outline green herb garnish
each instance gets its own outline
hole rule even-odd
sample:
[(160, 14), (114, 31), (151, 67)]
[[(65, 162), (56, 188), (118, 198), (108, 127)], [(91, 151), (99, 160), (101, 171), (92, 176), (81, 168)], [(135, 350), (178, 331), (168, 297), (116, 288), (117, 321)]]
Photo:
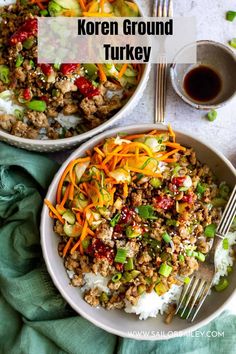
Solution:
[(210, 110), (212, 111), (208, 112), (207, 116), (208, 120), (212, 122), (213, 121), (217, 118), (217, 112), (214, 110)]
[(142, 205), (136, 208), (138, 213), (140, 216), (141, 217), (145, 219), (157, 219), (157, 218), (154, 214), (155, 211), (154, 210), (152, 206), (150, 205)]

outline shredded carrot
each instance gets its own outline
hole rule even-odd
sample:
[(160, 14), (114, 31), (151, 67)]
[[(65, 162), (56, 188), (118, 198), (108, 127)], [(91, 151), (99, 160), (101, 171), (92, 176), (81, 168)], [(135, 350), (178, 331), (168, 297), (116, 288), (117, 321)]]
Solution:
[(85, 1), (83, 0), (78, 0), (81, 8), (83, 10), (81, 11), (86, 11), (87, 8), (86, 7)]
[(70, 175), (71, 182), (70, 186), (69, 195), (69, 200), (73, 200), (74, 199), (74, 195), (75, 185), (78, 188), (75, 183), (75, 173), (73, 170), (72, 173)]
[(79, 224), (83, 224), (82, 223), (80, 212), (76, 213), (76, 220), (77, 220)]
[(63, 198), (60, 204), (61, 207), (65, 207), (64, 206), (68, 198), (69, 194), (70, 187), (69, 184), (66, 188), (66, 190), (64, 194)]
[(155, 135), (157, 132), (157, 130), (155, 129), (148, 134), (150, 135)]
[(138, 148), (145, 150), (151, 158), (152, 156), (153, 158), (153, 153), (151, 149), (146, 145), (144, 143), (138, 142), (131, 142), (131, 143), (127, 145), (127, 146), (124, 150), (124, 151), (128, 150), (128, 151), (132, 148), (140, 147)]
[(84, 215), (86, 215), (87, 211), (93, 207), (94, 207), (94, 204), (92, 203), (90, 204), (84, 208), (84, 212), (83, 210)]
[(166, 142), (162, 143), (166, 146), (176, 148), (179, 150), (186, 151), (186, 148), (181, 146), (181, 145), (177, 143)]
[[(71, 254), (73, 254), (80, 245), (82, 246), (82, 242), (87, 235), (88, 231), (87, 232), (88, 224), (86, 220), (85, 220), (82, 231), (80, 238), (75, 244), (71, 250)], [(80, 247), (80, 251), (82, 255), (83, 253), (83, 248)]]
[(128, 197), (128, 184), (126, 183), (124, 183), (123, 191), (125, 199), (126, 198)]
[(83, 16), (86, 17), (114, 17), (114, 15), (109, 13), (92, 12), (91, 12), (83, 12)]
[(70, 238), (69, 239), (66, 245), (63, 250), (63, 257), (64, 259), (67, 254), (72, 242), (73, 238), (72, 237)]
[(49, 216), (54, 219), (58, 219), (57, 218), (50, 210), (49, 212)]
[(176, 136), (170, 124), (169, 123), (168, 127), (170, 135), (171, 136), (172, 136), (174, 143), (176, 140)]
[(104, 4), (105, 0), (100, 0), (100, 5), (101, 11), (103, 14), (104, 10)]
[(135, 149), (135, 159), (136, 163), (138, 163), (139, 157), (139, 149), (137, 146)]
[(122, 78), (122, 77), (125, 73), (128, 67), (128, 64), (127, 63), (123, 65), (118, 75), (118, 78)]
[(148, 134), (136, 134), (134, 135), (130, 135), (124, 136), (124, 138), (122, 139), (128, 140), (132, 140), (144, 137)]
[(163, 161), (170, 156), (178, 152), (179, 150), (180, 149), (175, 149), (171, 151), (162, 156), (163, 157), (158, 158), (159, 161)]
[(95, 234), (92, 230), (88, 228), (87, 230), (89, 235), (91, 236), (95, 236)]
[(144, 170), (128, 166), (128, 169), (131, 171), (139, 173), (145, 175), (156, 177), (161, 177), (162, 175), (158, 173), (155, 173), (149, 170), (143, 169)]
[(170, 159), (165, 159), (165, 162), (170, 163), (178, 162), (177, 161), (177, 159), (175, 158), (168, 158)]
[(106, 82), (107, 80), (107, 78), (105, 72), (103, 68), (103, 65), (101, 64), (97, 64), (99, 71), (99, 77), (101, 82)]
[(64, 220), (55, 208), (51, 203), (50, 201), (45, 199), (44, 202), (52, 212), (63, 225), (65, 222)]
[(90, 150), (86, 150), (86, 154), (89, 156), (93, 155), (92, 154)]
[(85, 157), (87, 158), (81, 158), (71, 161), (66, 168), (63, 173), (60, 179), (58, 186), (56, 198), (57, 202), (57, 204), (60, 204), (61, 200), (61, 193), (64, 181), (70, 170), (70, 169), (74, 167), (77, 163), (82, 162), (90, 161), (90, 157)]
[(31, 0), (32, 5), (33, 4), (35, 4), (42, 10), (46, 9), (45, 8), (45, 6), (41, 3), (46, 3), (50, 1), (48, 0)]
[(98, 154), (104, 158), (105, 156), (105, 154), (97, 147), (94, 148), (94, 149)]

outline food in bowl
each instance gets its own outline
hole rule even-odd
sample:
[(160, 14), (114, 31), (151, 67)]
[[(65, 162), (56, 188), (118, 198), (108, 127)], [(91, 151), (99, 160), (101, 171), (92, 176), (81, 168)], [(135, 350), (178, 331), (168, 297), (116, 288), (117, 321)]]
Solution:
[[(87, 152), (87, 156), (72, 160), (61, 175), (57, 190), (55, 207), (49, 200), (44, 200), (50, 211), (50, 216), (55, 219), (54, 230), (61, 239), (58, 248), (59, 255), (63, 257), (65, 267), (70, 277), (72, 285), (81, 288), (85, 301), (92, 306), (101, 306), (107, 309), (123, 309), (127, 312), (136, 313), (141, 320), (165, 313), (167, 323), (171, 321), (175, 311), (175, 305), (180, 295), (182, 284), (188, 282), (191, 275), (198, 268), (199, 262), (203, 262), (211, 247), (218, 222), (231, 190), (224, 182), (219, 183), (208, 166), (199, 162), (193, 149), (182, 146), (175, 140), (175, 135), (170, 127), (169, 131), (153, 131), (148, 133), (110, 137)], [(231, 232), (224, 241), (216, 256), (217, 273), (214, 280), (215, 289), (220, 291), (227, 287), (229, 281), (224, 276), (232, 271), (234, 253), (233, 246), (236, 241), (236, 232)]]
[(138, 64), (61, 64), (57, 63), (51, 64), (37, 64), (37, 16), (119, 16), (139, 16), (139, 8), (133, 1), (117, 0), (111, 2), (107, 0), (101, 1), (56, 0), (39, 2), (35, 1), (16, 0), (16, 4), (11, 4), (0, 9), (0, 16), (2, 20), (0, 24), (1, 35), (0, 42), (0, 128), (13, 135), (31, 139), (56, 139), (72, 137), (92, 129), (100, 125), (116, 114), (128, 101), (135, 91), (142, 76), (143, 66)]

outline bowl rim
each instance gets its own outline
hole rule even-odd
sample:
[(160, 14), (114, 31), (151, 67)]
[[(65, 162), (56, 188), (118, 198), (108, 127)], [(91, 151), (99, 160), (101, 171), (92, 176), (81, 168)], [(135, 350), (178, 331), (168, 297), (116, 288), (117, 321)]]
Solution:
[[(179, 336), (183, 336), (198, 329), (199, 328), (207, 324), (219, 315), (224, 310), (227, 305), (236, 294), (236, 288), (224, 303), (212, 314), (203, 320), (193, 325), (186, 329), (178, 331), (179, 334), (174, 332), (170, 334), (158, 334), (152, 337), (144, 334), (138, 336), (130, 333), (126, 333), (110, 327), (96, 320), (80, 307), (71, 300), (70, 297), (60, 284), (55, 275), (51, 264), (46, 245), (45, 218), (49, 218), (46, 206), (44, 204), (41, 212), (40, 233), (40, 239), (43, 255), (46, 265), (48, 271), (54, 284), (63, 297), (77, 313), (81, 315), (95, 325), (110, 333), (127, 338), (139, 340), (165, 340)], [(155, 129), (164, 130), (168, 128), (161, 124), (140, 124), (138, 125), (130, 125), (123, 127), (117, 127), (106, 131), (92, 138), (85, 142), (72, 153), (64, 162), (60, 167), (58, 171), (55, 175), (49, 187), (45, 198), (50, 200), (51, 198), (52, 189), (56, 186), (61, 175), (68, 163), (73, 159), (84, 153), (87, 149), (87, 145), (91, 144), (94, 146), (100, 141), (107, 137), (115, 135), (121, 132), (129, 133), (131, 131), (146, 131)], [(223, 154), (194, 135), (192, 135), (176, 130), (175, 132), (194, 140), (202, 144), (220, 158), (228, 167), (232, 172), (236, 179), (236, 171), (234, 167), (228, 159)]]
[[(234, 60), (236, 65), (236, 58), (235, 54), (229, 47), (222, 43), (217, 41), (211, 40), (199, 40), (194, 43), (191, 43), (183, 47), (175, 56), (173, 60), (173, 62), (170, 66), (170, 77), (172, 86), (177, 95), (186, 103), (192, 107), (193, 107), (199, 110), (207, 110), (220, 108), (224, 106), (230, 102), (236, 95), (236, 88), (232, 95), (224, 101), (217, 104), (203, 104), (193, 101), (186, 95), (182, 94), (178, 88), (177, 87), (174, 73), (175, 69), (178, 64), (177, 62), (176, 64), (176, 58), (183, 52), (187, 49), (191, 47), (196, 45), (197, 47), (200, 45), (209, 46), (215, 46), (226, 52)], [(198, 63), (194, 64), (198, 66)]]
[[(0, 128), (0, 141), (2, 137), (12, 143), (22, 144), (22, 146), (27, 145), (32, 147), (36, 147), (41, 145), (46, 148), (52, 147), (56, 148), (61, 146), (61, 149), (65, 149), (75, 145), (88, 139), (100, 133), (108, 128), (119, 120), (124, 117), (126, 112), (133, 107), (133, 104), (138, 96), (145, 88), (149, 75), (151, 68), (151, 63), (150, 62), (143, 64), (144, 68), (141, 79), (136, 88), (133, 94), (121, 109), (109, 119), (104, 122), (98, 126), (81, 134), (69, 138), (55, 139), (32, 139), (20, 137), (11, 134), (5, 131)], [(141, 17), (145, 17), (144, 11), (137, 0), (133, 0), (138, 6)]]

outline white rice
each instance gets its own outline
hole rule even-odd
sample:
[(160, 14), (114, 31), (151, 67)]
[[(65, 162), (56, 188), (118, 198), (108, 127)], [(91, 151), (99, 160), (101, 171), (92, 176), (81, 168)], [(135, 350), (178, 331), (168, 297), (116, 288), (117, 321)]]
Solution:
[[(125, 300), (126, 307), (125, 308), (125, 312), (130, 313), (134, 313), (139, 316), (139, 320), (145, 320), (150, 317), (156, 317), (159, 313), (161, 315), (167, 311), (169, 304), (178, 302), (182, 290), (182, 286), (173, 285), (171, 289), (168, 292), (161, 296), (158, 296), (155, 291), (148, 293), (142, 294), (138, 302), (134, 307), (129, 301)], [(215, 285), (219, 283), (220, 277), (228, 275), (228, 266), (233, 266), (233, 257), (232, 253), (233, 251), (232, 247), (236, 242), (236, 232), (229, 232), (227, 237), (229, 244), (229, 249), (224, 251), (223, 246), (218, 249), (215, 259), (217, 272), (214, 278), (213, 283)], [(96, 275), (92, 273), (86, 273), (84, 277), (85, 285), (83, 286), (82, 291), (85, 291), (93, 288), (97, 288), (102, 291), (108, 293), (110, 291), (106, 284), (111, 279), (105, 278), (98, 274)]]
[(0, 94), (0, 112), (1, 114), (5, 114), (14, 115), (14, 113), (16, 109), (22, 111), (23, 111), (23, 107), (14, 103), (12, 98), (13, 94), (14, 93), (9, 90), (6, 90)]
[(182, 287), (181, 286), (173, 285), (169, 291), (162, 296), (158, 296), (155, 291), (148, 293), (142, 294), (138, 302), (134, 307), (129, 301), (125, 300), (126, 305), (125, 312), (130, 313), (134, 313), (139, 316), (139, 320), (145, 320), (149, 317), (155, 317), (159, 314), (163, 315), (162, 314), (167, 311), (169, 304), (172, 303), (177, 302), (180, 296)]
[(104, 277), (99, 274), (89, 273), (85, 273), (84, 278), (85, 284), (82, 288), (82, 290), (83, 292), (89, 290), (89, 289), (98, 288), (100, 291), (108, 293), (110, 292), (110, 290), (107, 286), (107, 284), (110, 279)]
[(217, 271), (214, 278), (213, 283), (215, 285), (219, 283), (220, 277), (228, 275), (228, 266), (233, 266), (233, 257), (232, 253), (233, 251), (232, 247), (236, 242), (236, 232), (229, 232), (226, 237), (228, 240), (229, 245), (229, 249), (224, 251), (223, 247), (219, 247), (219, 248), (216, 253), (215, 258), (215, 262)]

